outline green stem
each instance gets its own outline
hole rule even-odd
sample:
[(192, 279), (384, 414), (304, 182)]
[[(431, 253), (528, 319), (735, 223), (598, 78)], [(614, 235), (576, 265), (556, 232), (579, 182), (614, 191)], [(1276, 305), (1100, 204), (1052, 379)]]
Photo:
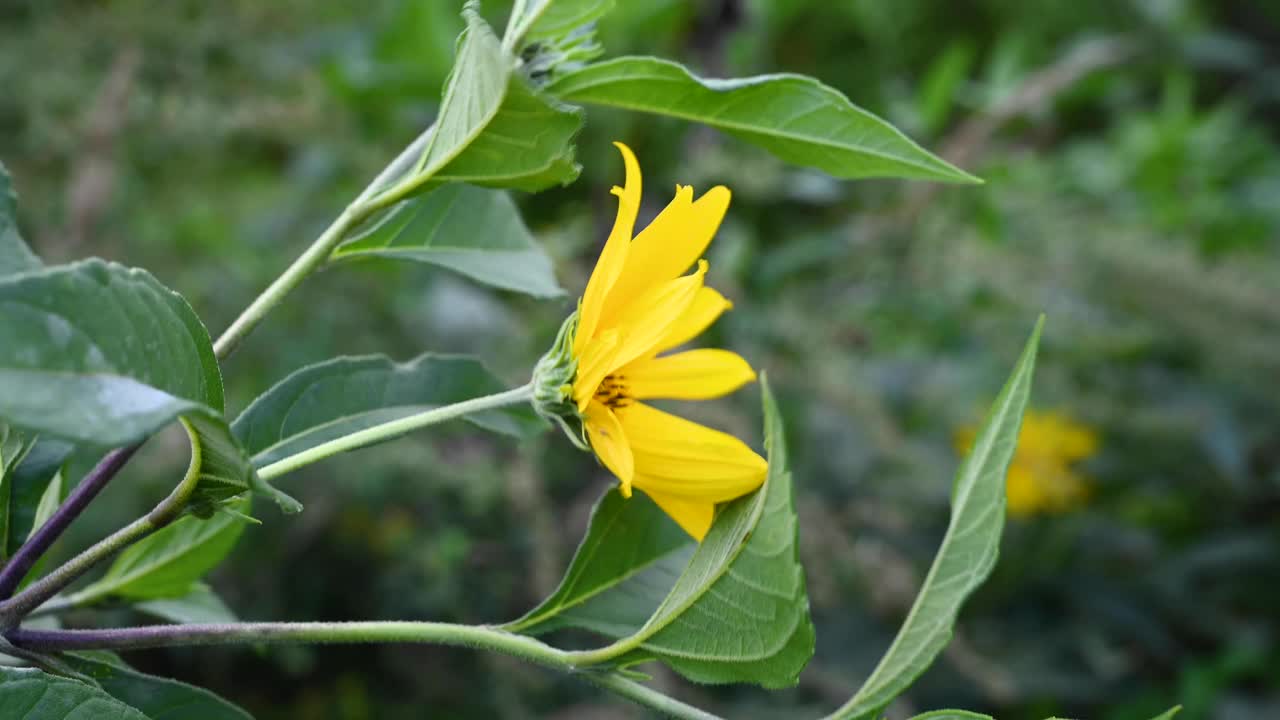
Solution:
[(715, 716), (635, 682), (614, 671), (580, 671), (573, 662), (571, 654), (533, 638), (488, 627), (429, 622), (376, 621), (372, 622), (250, 623), (163, 625), (106, 629), (62, 630), (16, 629), (6, 635), (10, 643), (30, 651), (51, 652), (81, 649), (123, 650), (178, 646), (279, 643), (409, 643), (460, 646), (503, 653), (558, 670), (572, 672), (601, 687), (672, 717), (684, 720), (718, 720)]
[(532, 383), (515, 389), (436, 408), (381, 424), (334, 439), (268, 465), (258, 470), (258, 476), (267, 481), (340, 453), (395, 438), (418, 429), (480, 411), (527, 402), (532, 398)]
[(327, 261), (334, 250), (354, 228), (374, 213), (403, 197), (405, 193), (389, 195), (383, 191), (395, 178), (403, 175), (412, 168), (432, 134), (432, 127), (428, 127), (393, 160), (304, 252), (243, 311), (214, 344), (215, 353), (219, 359), (227, 357), (237, 346), (285, 296), (298, 286), (304, 279)]
[(43, 604), (98, 563), (161, 527), (149, 515), (138, 519), (87, 549), (52, 572), (29, 586), (12, 598), (0, 604), (0, 628), (13, 628), (24, 617), (36, 608)]

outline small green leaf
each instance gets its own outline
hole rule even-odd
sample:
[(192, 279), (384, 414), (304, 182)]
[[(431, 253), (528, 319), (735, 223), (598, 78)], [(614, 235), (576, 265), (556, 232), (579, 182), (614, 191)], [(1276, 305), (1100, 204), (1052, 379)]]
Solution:
[(946, 709), (933, 711), (914, 716), (909, 720), (995, 720), (991, 716), (979, 713), (961, 710)]
[(14, 487), (17, 470), (36, 443), (36, 437), (0, 422), (0, 563), (4, 562), (9, 556), (7, 539), (10, 533), (11, 520), (14, 510)]
[(81, 682), (47, 674), (40, 670), (4, 667), (0, 666), (0, 708), (4, 709), (4, 717), (25, 720), (150, 720), (146, 715), (116, 699), (102, 689)]
[(61, 441), (45, 438), (39, 438), (18, 465), (6, 478), (8, 487), (7, 535), (0, 538), (0, 544), (5, 546), (5, 557), (12, 554), (27, 538), (36, 526), (37, 510), (49, 486), (74, 449), (72, 445)]
[(181, 597), (156, 599), (138, 603), (133, 607), (139, 611), (170, 622), (179, 623), (227, 623), (237, 621), (237, 617), (216, 593), (206, 583), (198, 582), (193, 584), (191, 591)]
[(705, 80), (696, 77), (678, 63), (650, 57), (622, 57), (590, 65), (560, 77), (546, 87), (547, 92), (569, 102), (595, 104), (671, 116), (711, 126), (762, 147), (787, 162), (817, 168), (840, 178), (895, 177), (957, 182), (978, 182), (975, 178), (926, 151), (883, 120), (852, 104), (844, 95), (814, 79), (801, 75), (778, 74), (731, 80)]
[(549, 297), (565, 294), (556, 281), (551, 261), (525, 225), (515, 204), (505, 192), (455, 183), (398, 204), (374, 226), (337, 249), (333, 259), (385, 258), (410, 260), (444, 267), (486, 284), (539, 297)]
[(0, 277), (40, 268), (42, 264), (38, 257), (33, 253), (22, 238), (17, 225), (17, 203), (11, 177), (4, 165), (0, 162)]
[(291, 512), (301, 506), (270, 488), (256, 476), (244, 452), (233, 441), (224, 418), (222, 378), (207, 331), (186, 301), (145, 272), (96, 259), (0, 279), (0, 419), (27, 430), (100, 447), (118, 447), (140, 442), (180, 416), (185, 419), (192, 438), (193, 470), (199, 477), (192, 504), (205, 510), (248, 489), (260, 490)]
[(1182, 710), (1182, 706), (1178, 705), (1152, 718), (1151, 720), (1172, 720)]
[(518, 21), (516, 36), (532, 41), (559, 38), (588, 23), (595, 21), (612, 10), (615, 4), (614, 0), (533, 0), (524, 14)]
[[(337, 358), (303, 368), (290, 375), (256, 399), (233, 423), (232, 430), (251, 455), (255, 467), (262, 467), (341, 436), (437, 407), (503, 391), (506, 387), (477, 360), (462, 356), (425, 354), (407, 363), (397, 363), (382, 355)], [(473, 413), (464, 419), (482, 428), (518, 437), (528, 437), (545, 429), (542, 422), (527, 405)]]
[[(619, 603), (625, 598), (643, 596), (637, 592), (621, 592), (598, 609), (592, 599), (609, 596), (605, 592), (634, 579), (643, 586), (655, 587), (664, 594), (688, 560), (696, 543), (642, 492), (626, 500), (614, 487), (603, 496), (594, 509), (587, 532), (557, 590), (523, 617), (506, 625), (503, 629), (537, 635), (563, 627), (581, 627), (608, 634), (608, 627), (628, 627), (626, 615), (631, 615), (631, 628), (640, 627), (662, 597), (637, 604), (639, 614), (622, 612)], [(669, 569), (657, 575), (666, 575), (665, 582), (653, 582), (653, 567), (660, 562)]]
[(140, 711), (151, 720), (253, 720), (251, 715), (234, 704), (205, 689), (175, 680), (151, 675), (134, 670), (117, 657), (109, 653), (76, 652), (64, 655), (61, 659), (74, 670), (87, 676), (99, 684), (103, 691), (125, 704)]
[(588, 654), (622, 666), (657, 659), (694, 681), (708, 683), (752, 682), (771, 688), (794, 685), (800, 672), (813, 654), (814, 640), (803, 573), (797, 558), (797, 527), (781, 421), (767, 383), (763, 382), (769, 473), (762, 490), (723, 506), (702, 544), (689, 543), (664, 514), (639, 494), (625, 501), (611, 491), (598, 507), (587, 535), (558, 591), (510, 628), (533, 634), (560, 627), (577, 627), (621, 639), (616, 644)]
[(1043, 319), (1040, 318), (1010, 378), (995, 401), (968, 455), (961, 465), (953, 485), (951, 521), (932, 566), (911, 609), (891, 647), (854, 697), (829, 717), (844, 720), (872, 718), (923, 673), (950, 640), (955, 620), (963, 601), (987, 578), (996, 561), (1005, 517), (1005, 477), (1015, 449), (1023, 415), (1028, 400)]
[[(68, 597), (68, 601), (77, 605), (88, 605), (102, 598), (113, 595), (136, 599), (180, 598), (196, 590), (198, 580), (222, 561), (235, 545), (246, 523), (229, 513), (221, 512), (206, 520), (193, 517), (185, 517), (128, 548), (115, 560), (103, 577)], [(248, 512), (248, 497), (232, 502), (229, 507), (241, 513)]]
[(470, 3), (462, 12), (467, 26), (461, 35), (453, 69), (443, 95), (440, 112), (417, 169), (424, 182), (462, 181), (493, 186), (535, 190), (575, 180), (580, 168), (573, 162), (571, 141), (581, 124), (581, 113), (529, 88), (513, 73), (515, 61)]

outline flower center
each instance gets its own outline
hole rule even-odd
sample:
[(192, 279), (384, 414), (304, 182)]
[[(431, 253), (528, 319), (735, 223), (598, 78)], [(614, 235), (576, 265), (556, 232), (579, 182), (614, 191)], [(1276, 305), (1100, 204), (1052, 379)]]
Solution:
[(606, 377), (600, 384), (594, 394), (594, 399), (612, 409), (625, 408), (633, 402), (633, 398), (628, 393), (628, 388), (623, 375), (613, 374)]

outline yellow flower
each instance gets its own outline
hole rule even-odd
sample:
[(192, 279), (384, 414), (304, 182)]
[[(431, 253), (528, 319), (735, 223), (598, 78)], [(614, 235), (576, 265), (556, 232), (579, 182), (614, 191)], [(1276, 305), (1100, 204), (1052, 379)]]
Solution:
[[(1059, 413), (1028, 411), (1023, 420), (1016, 451), (1006, 478), (1007, 509), (1011, 515), (1025, 517), (1040, 513), (1067, 511), (1083, 503), (1088, 497), (1088, 482), (1072, 469), (1072, 465), (1093, 455), (1097, 452), (1098, 438), (1092, 430)], [(957, 443), (964, 452), (970, 446), (975, 432), (970, 428), (957, 433)]]
[(641, 401), (656, 399), (707, 399), (729, 394), (757, 377), (741, 356), (722, 349), (696, 349), (664, 354), (700, 334), (731, 305), (720, 293), (702, 284), (708, 265), (701, 257), (727, 211), (731, 192), (719, 185), (695, 200), (690, 186), (677, 186), (674, 200), (641, 232), (632, 238), (642, 192), (639, 165), (629, 148), (616, 142), (625, 163), (625, 185), (612, 188), (620, 203), (616, 220), (582, 297), (576, 317), (569, 320), (559, 342), (561, 366), (574, 368), (570, 382), (559, 387), (561, 415), (575, 415), (595, 455), (618, 478), (622, 495), (630, 498), (633, 488), (640, 489), (692, 536), (701, 541), (712, 524), (715, 506), (753, 491), (763, 483), (768, 463), (737, 438), (657, 409)]

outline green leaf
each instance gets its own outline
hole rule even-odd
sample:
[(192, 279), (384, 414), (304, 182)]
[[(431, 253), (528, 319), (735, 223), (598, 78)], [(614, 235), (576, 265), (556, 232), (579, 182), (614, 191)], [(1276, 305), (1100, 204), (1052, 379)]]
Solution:
[(198, 582), (193, 584), (191, 591), (181, 597), (156, 599), (138, 603), (133, 607), (139, 611), (170, 622), (179, 623), (227, 623), (237, 621), (237, 617), (216, 593), (206, 583)]
[(21, 461), (4, 480), (8, 486), (7, 536), (0, 536), (0, 544), (5, 546), (5, 558), (16, 550), (27, 538), (37, 524), (37, 510), (48, 488), (75, 447), (62, 441), (39, 437)]
[(1151, 720), (1172, 720), (1182, 710), (1182, 706), (1178, 705), (1152, 718)]
[(797, 558), (797, 525), (781, 421), (766, 381), (763, 385), (769, 474), (761, 490), (724, 506), (702, 544), (676, 542), (667, 518), (639, 495), (627, 500), (607, 494), (593, 517), (592, 525), (559, 590), (536, 609), (509, 627), (526, 632), (540, 632), (558, 627), (578, 627), (621, 639), (607, 648), (589, 654), (623, 666), (657, 659), (694, 681), (708, 683), (752, 682), (771, 688), (792, 686), (813, 652), (814, 640), (803, 573)]
[(38, 257), (33, 253), (22, 238), (17, 225), (17, 209), (16, 196), (8, 170), (0, 162), (0, 277), (40, 268), (42, 264)]
[[(107, 596), (120, 596), (136, 599), (177, 598), (188, 595), (196, 589), (198, 580), (222, 561), (235, 545), (245, 525), (244, 520), (230, 513), (221, 512), (206, 520), (193, 517), (185, 517), (128, 548), (115, 560), (103, 577), (68, 597), (68, 602), (78, 605), (88, 605)], [(233, 502), (229, 507), (240, 513), (248, 513), (248, 497)]]
[[(563, 627), (579, 627), (609, 634), (609, 628), (639, 628), (660, 600), (661, 595), (648, 602), (637, 603), (633, 612), (620, 612), (620, 606), (627, 598), (646, 597), (638, 591), (616, 593), (610, 600), (607, 592), (629, 581), (636, 582), (641, 586), (655, 587), (664, 594), (688, 560), (696, 544), (655, 503), (641, 492), (626, 500), (615, 487), (604, 495), (594, 509), (586, 535), (580, 544), (563, 579), (555, 592), (521, 618), (506, 625), (503, 629), (537, 635)], [(596, 598), (605, 598), (603, 609), (597, 607)], [(665, 570), (654, 572), (653, 568), (660, 563)]]
[(963, 601), (987, 578), (996, 561), (1005, 517), (1005, 477), (1015, 449), (1023, 415), (1028, 401), (1043, 318), (1038, 322), (1014, 370), (993, 405), (954, 481), (950, 524), (932, 566), (909, 613), (887, 653), (853, 698), (829, 717), (852, 720), (873, 717), (923, 673), (950, 640), (955, 620)]
[(909, 720), (995, 720), (991, 716), (979, 713), (961, 710), (946, 709), (933, 711), (914, 716)]
[(527, 40), (557, 39), (586, 24), (595, 21), (613, 9), (615, 0), (533, 0), (519, 22), (516, 35)]
[(91, 678), (109, 695), (142, 713), (151, 720), (252, 720), (252, 716), (242, 709), (208, 690), (171, 679), (150, 675), (133, 669), (111, 653), (77, 652), (64, 655), (61, 659), (74, 670)]
[(6, 560), (9, 555), (7, 539), (10, 533), (11, 520), (14, 510), (14, 486), (17, 470), (36, 443), (36, 437), (0, 422), (0, 563)]
[[(344, 435), (444, 405), (503, 391), (506, 387), (477, 360), (462, 356), (425, 354), (407, 363), (397, 363), (382, 355), (338, 358), (301, 368), (258, 397), (233, 423), (232, 430), (251, 455), (255, 466), (262, 467)], [(518, 437), (527, 437), (542, 431), (545, 426), (532, 410), (524, 405), (471, 414), (464, 419), (482, 428)]]
[(766, 378), (761, 377), (769, 473), (764, 486), (752, 496), (732, 503), (723, 511), (662, 604), (633, 638), (644, 638), (640, 648), (621, 660), (625, 664), (657, 658), (691, 680), (704, 683), (754, 682), (768, 688), (791, 687), (813, 654), (815, 640), (803, 573), (798, 556), (798, 528), (783, 425)]
[(556, 281), (552, 262), (525, 225), (515, 204), (505, 192), (458, 184), (446, 186), (398, 204), (375, 225), (334, 252), (334, 259), (355, 259), (375, 257), (418, 261), (444, 267), (486, 284), (539, 297), (549, 297), (565, 294)]
[(454, 67), (444, 92), (440, 112), (418, 166), (419, 176), (432, 182), (461, 181), (493, 186), (537, 190), (557, 183), (564, 184), (575, 179), (580, 169), (574, 161), (571, 140), (581, 125), (581, 113), (530, 89), (513, 71), (515, 62), (470, 3), (462, 12), (467, 25), (460, 38)]
[(0, 419), (32, 431), (100, 447), (116, 447), (140, 442), (180, 416), (185, 419), (192, 439), (193, 471), (199, 479), (191, 502), (205, 515), (214, 505), (252, 488), (274, 498), (287, 512), (300, 509), (297, 503), (270, 488), (256, 476), (246, 454), (235, 444), (224, 418), (221, 373), (207, 332), (187, 302), (145, 272), (96, 259), (0, 279)]
[(975, 178), (931, 154), (884, 121), (851, 103), (844, 95), (814, 79), (801, 75), (777, 74), (730, 80), (706, 80), (695, 77), (679, 63), (648, 57), (622, 57), (587, 66), (558, 78), (545, 88), (547, 92), (569, 102), (596, 104), (675, 117), (712, 126), (763, 148), (789, 163), (816, 168), (840, 178), (897, 177), (956, 182), (979, 182)]
[(77, 681), (50, 675), (40, 670), (0, 667), (0, 708), (4, 709), (5, 717), (26, 720), (149, 720), (144, 714), (114, 698), (102, 689)]

